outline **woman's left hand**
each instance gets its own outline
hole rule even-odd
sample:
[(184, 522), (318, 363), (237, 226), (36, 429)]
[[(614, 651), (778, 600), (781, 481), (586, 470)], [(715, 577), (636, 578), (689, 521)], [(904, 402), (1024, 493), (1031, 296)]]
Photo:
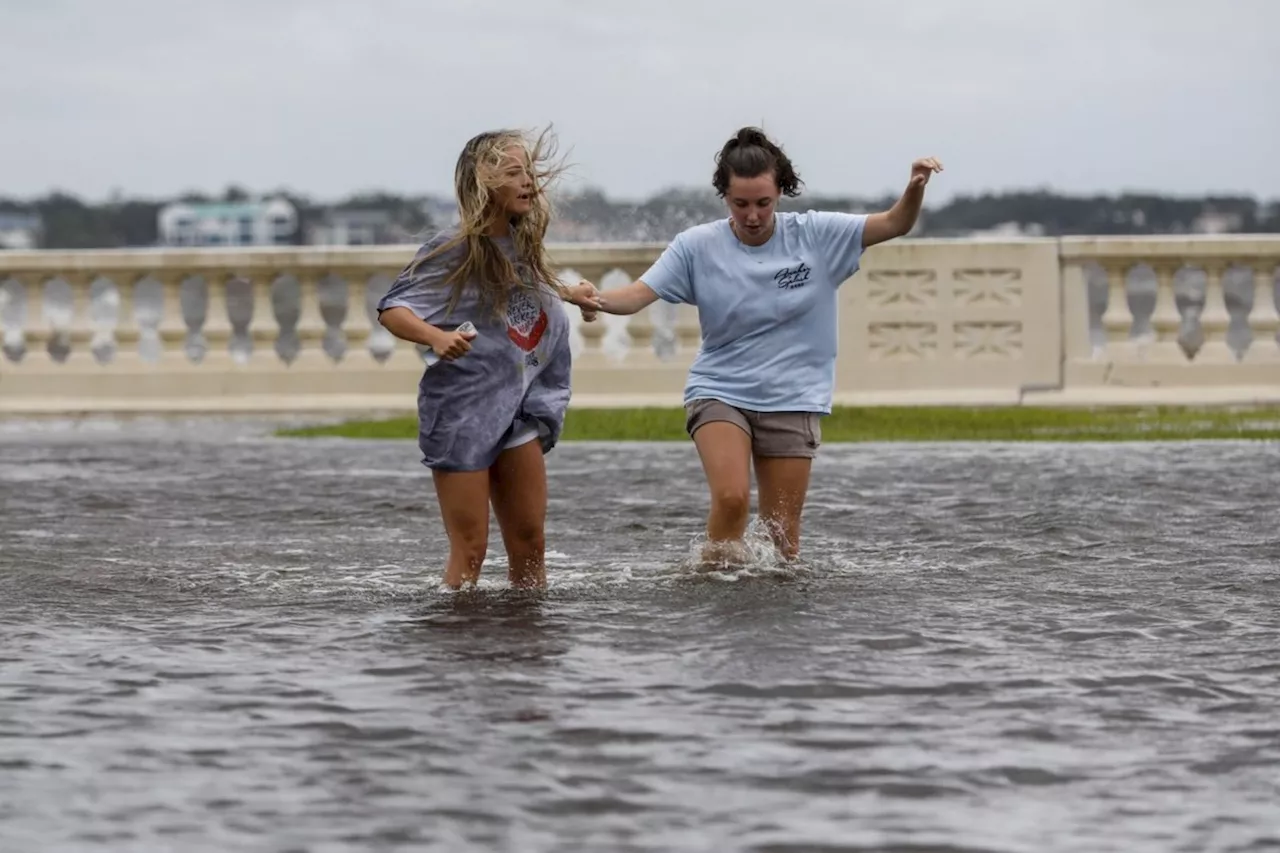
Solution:
[(913, 187), (926, 185), (933, 173), (942, 171), (943, 167), (940, 161), (932, 157), (916, 159), (912, 164), (909, 185)]

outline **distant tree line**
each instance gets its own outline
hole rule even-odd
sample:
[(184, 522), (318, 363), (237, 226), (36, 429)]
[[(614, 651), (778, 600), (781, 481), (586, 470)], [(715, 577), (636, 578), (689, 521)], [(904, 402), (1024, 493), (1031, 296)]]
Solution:
[(1228, 231), (1239, 233), (1280, 232), (1280, 201), (1267, 204), (1246, 196), (1177, 197), (1129, 193), (1117, 195), (1069, 196), (1046, 191), (1033, 191), (956, 197), (943, 206), (927, 212), (928, 230), (936, 234), (957, 233), (994, 228), (1005, 223), (1037, 224), (1050, 236), (1078, 235), (1175, 234), (1192, 232), (1204, 216), (1222, 217)]
[[(926, 207), (914, 236), (956, 236), (1004, 227), (1049, 236), (1091, 234), (1109, 235), (1182, 234), (1208, 229), (1240, 233), (1280, 233), (1280, 202), (1265, 203), (1249, 196), (1177, 197), (1134, 193), (1084, 196), (1037, 190), (957, 196), (939, 205)], [(684, 228), (724, 214), (722, 203), (708, 190), (667, 189), (639, 202), (613, 200), (597, 189), (559, 196), (551, 239), (575, 241), (666, 241)], [(232, 185), (219, 198), (193, 193), (166, 200), (115, 198), (94, 205), (62, 192), (27, 201), (0, 198), (0, 211), (38, 214), (42, 221), (42, 248), (103, 248), (157, 245), (158, 237), (157, 213), (170, 201), (237, 201), (251, 197), (246, 189)], [(286, 190), (266, 194), (290, 199), (299, 212), (298, 242), (304, 242), (308, 226), (321, 220), (330, 209), (384, 210), (412, 234), (431, 228), (432, 221), (424, 206), (430, 198), (381, 192), (355, 195), (334, 203), (324, 203)], [(862, 212), (888, 208), (895, 199), (806, 195), (782, 201), (782, 209), (826, 209)]]
[[(939, 205), (926, 207), (912, 236), (959, 236), (1001, 228), (1044, 236), (1178, 234), (1217, 229), (1235, 233), (1280, 233), (1280, 200), (1269, 204), (1247, 196), (1176, 197), (1145, 194), (1075, 196), (1044, 190), (959, 195)], [(589, 191), (561, 199), (556, 229), (567, 237), (604, 240), (668, 240), (683, 228), (723, 215), (723, 203), (709, 191), (671, 189), (638, 203), (611, 200), (600, 191)], [(783, 198), (778, 206), (784, 210), (816, 209), (867, 212), (889, 209), (897, 197), (862, 198), (805, 194), (795, 199)]]

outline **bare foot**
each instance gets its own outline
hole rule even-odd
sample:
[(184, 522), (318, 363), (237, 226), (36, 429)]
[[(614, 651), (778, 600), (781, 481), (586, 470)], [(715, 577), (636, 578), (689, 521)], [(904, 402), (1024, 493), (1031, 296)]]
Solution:
[(704, 545), (700, 557), (702, 570), (720, 570), (744, 568), (750, 561), (750, 553), (744, 542), (740, 540), (710, 541)]

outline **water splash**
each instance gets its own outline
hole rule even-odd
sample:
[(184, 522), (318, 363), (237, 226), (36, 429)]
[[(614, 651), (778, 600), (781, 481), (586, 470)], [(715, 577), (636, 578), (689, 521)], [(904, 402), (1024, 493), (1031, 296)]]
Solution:
[(808, 570), (807, 565), (799, 559), (787, 559), (778, 551), (764, 521), (757, 517), (751, 520), (741, 542), (726, 546), (715, 545), (709, 548), (709, 541), (705, 533), (698, 534), (689, 542), (685, 554), (673, 568), (673, 572), (707, 581), (733, 582), (765, 577), (780, 579), (795, 579)]

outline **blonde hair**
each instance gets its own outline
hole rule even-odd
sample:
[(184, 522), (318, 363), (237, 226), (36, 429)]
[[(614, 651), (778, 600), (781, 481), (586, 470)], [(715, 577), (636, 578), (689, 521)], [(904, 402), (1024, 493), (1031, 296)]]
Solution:
[[(460, 218), (458, 234), (419, 260), (418, 266), (465, 243), (462, 259), (444, 282), (452, 287), (447, 310), (452, 313), (467, 285), (473, 282), (478, 289), (480, 306), (500, 315), (505, 311), (510, 287), (536, 288), (541, 282), (563, 296), (563, 289), (547, 255), (544, 242), (553, 211), (547, 190), (565, 169), (563, 162), (552, 162), (558, 146), (549, 126), (535, 137), (519, 130), (505, 129), (484, 132), (467, 141), (455, 166), (455, 191)], [(533, 183), (530, 212), (514, 218), (510, 222), (517, 261), (529, 272), (531, 281), (521, 276), (487, 232), (503, 214), (495, 192), (510, 178), (504, 171), (507, 155), (511, 148), (519, 148)]]

